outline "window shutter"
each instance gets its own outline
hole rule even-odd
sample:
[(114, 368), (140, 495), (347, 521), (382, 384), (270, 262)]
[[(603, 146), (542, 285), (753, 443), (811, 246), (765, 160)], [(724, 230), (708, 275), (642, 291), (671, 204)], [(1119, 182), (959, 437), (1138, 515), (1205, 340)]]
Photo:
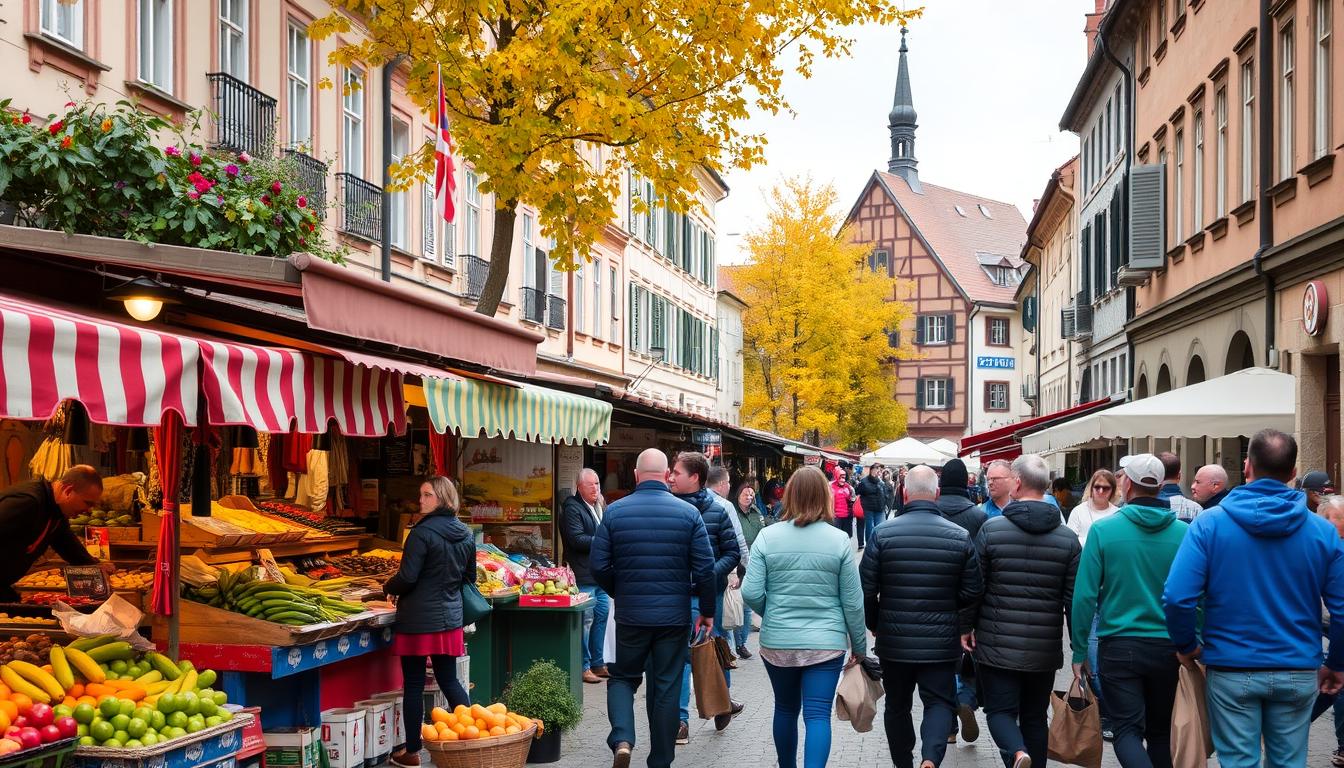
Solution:
[(1061, 309), (1061, 329), (1060, 334), (1062, 338), (1069, 339), (1073, 337), (1076, 333), (1075, 324), (1075, 317), (1076, 311), (1074, 307), (1070, 306)]
[(950, 411), (954, 410), (956, 406), (954, 386), (954, 378), (948, 377), (946, 380), (946, 410)]
[(1024, 297), (1022, 312), (1022, 322), (1024, 330), (1028, 332), (1035, 332), (1037, 320), (1037, 298), (1033, 296)]
[(1091, 271), (1092, 267), (1091, 258), (1092, 233), (1091, 225), (1083, 226), (1080, 242), (1081, 253), (1080, 264), (1081, 269), (1080, 282), (1082, 288), (1081, 295), (1084, 302), (1090, 301), (1091, 291)]
[(920, 316), (916, 318), (915, 329), (916, 333), (915, 338), (915, 345), (922, 345), (925, 343), (926, 333), (926, 317)]
[(1164, 163), (1133, 167), (1129, 188), (1129, 266), (1136, 269), (1158, 269), (1165, 265), (1165, 252), (1162, 245), (1165, 241), (1165, 216), (1164, 203), (1166, 191), (1165, 184)]
[(900, 348), (900, 331), (894, 332), (887, 332), (888, 342), (890, 348)]
[(948, 345), (955, 343), (956, 339), (955, 330), (956, 332), (956, 326), (955, 324), (956, 314), (945, 314), (947, 332), (946, 337)]
[(925, 406), (925, 379), (916, 379), (916, 410), (923, 410)]
[(1121, 226), (1121, 207), (1122, 197), (1119, 193), (1112, 197), (1109, 209), (1110, 216), (1109, 241), (1109, 254), (1108, 273), (1111, 277), (1111, 285), (1118, 285), (1118, 272), (1122, 263), (1121, 253), (1123, 240)]
[(632, 283), (629, 287), (629, 299), (627, 309), (628, 321), (629, 325), (628, 332), (628, 346), (633, 351), (638, 351), (639, 326), (638, 311), (638, 303), (637, 286)]
[(1106, 268), (1107, 262), (1106, 248), (1107, 242), (1107, 213), (1103, 211), (1096, 217), (1094, 230), (1093, 267), (1094, 286), (1093, 297), (1098, 298), (1105, 294), (1108, 288)]

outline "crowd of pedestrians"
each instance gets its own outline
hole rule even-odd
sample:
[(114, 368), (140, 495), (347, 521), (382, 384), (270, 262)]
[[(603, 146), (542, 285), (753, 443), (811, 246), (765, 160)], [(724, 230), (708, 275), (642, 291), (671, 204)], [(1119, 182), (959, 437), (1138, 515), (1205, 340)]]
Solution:
[[(641, 684), (648, 686), (649, 768), (671, 766), (677, 743), (687, 743), (691, 684), (687, 649), (694, 636), (714, 633), (726, 590), (738, 590), (745, 608), (741, 629), (721, 633), (745, 660), (753, 613), (761, 618), (759, 652), (774, 693), (773, 735), (780, 768), (799, 765), (799, 717), (803, 720), (802, 766), (824, 767), (831, 751), (832, 705), (842, 670), (875, 654), (886, 694), (883, 722), (893, 766), (937, 768), (950, 743), (979, 739), (975, 710), (981, 708), (1006, 768), (1044, 767), (1048, 755), (1050, 697), (1067, 652), (1078, 684), (1096, 694), (1105, 737), (1124, 768), (1172, 765), (1170, 734), (1181, 664), (1207, 677), (1208, 718), (1218, 759), (1224, 768), (1305, 766), (1310, 721), (1332, 707), (1344, 680), (1344, 622), (1327, 619), (1344, 611), (1344, 502), (1325, 473), (1309, 472), (1294, 486), (1297, 449), (1293, 436), (1267, 429), (1251, 438), (1241, 486), (1232, 487), (1222, 465), (1200, 466), (1184, 496), (1180, 459), (1172, 453), (1131, 455), (1089, 476), (1077, 504), (1038, 455), (985, 466), (985, 500), (975, 504), (976, 484), (960, 460), (895, 470), (873, 465), (853, 484), (844, 469), (800, 468), (780, 491), (737, 482), (697, 453), (680, 453), (670, 467), (666, 455), (652, 448), (638, 457), (636, 491), (599, 512), (593, 503), (596, 475), (579, 477), (578, 502), (565, 504), (565, 550), (583, 588), (614, 599), (615, 659), (604, 665), (590, 634), (585, 636), (585, 679), (606, 677), (614, 768), (629, 766), (634, 748), (633, 695)], [(1344, 707), (1333, 712), (1341, 744), (1333, 765), (1344, 766)], [(731, 710), (714, 718), (717, 730), (726, 729), (744, 705), (731, 700)], [(914, 694), (919, 694), (922, 717), (915, 723)]]

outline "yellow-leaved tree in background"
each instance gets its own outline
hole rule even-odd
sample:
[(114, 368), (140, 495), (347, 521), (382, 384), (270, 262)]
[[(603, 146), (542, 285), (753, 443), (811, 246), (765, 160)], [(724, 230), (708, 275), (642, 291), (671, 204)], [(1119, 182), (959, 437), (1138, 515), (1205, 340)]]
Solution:
[[(730, 167), (747, 168), (761, 160), (764, 137), (743, 132), (742, 123), (752, 109), (773, 113), (788, 107), (780, 88), (787, 65), (808, 76), (816, 56), (846, 56), (851, 48), (847, 27), (868, 23), (903, 23), (921, 12), (899, 10), (891, 0), (752, 0), (746, 3), (723, 0), (530, 0), (332, 0), (339, 10), (311, 25), (310, 34), (319, 39), (360, 27), (361, 39), (346, 35), (329, 58), (333, 64), (378, 67), (405, 55), (408, 67), (407, 91), (428, 115), (437, 115), (436, 74), (441, 70), (458, 163), (470, 163), (496, 201), (489, 271), (476, 310), (493, 316), (506, 286), (519, 205), (537, 209), (540, 231), (556, 241), (550, 255), (565, 270), (588, 258), (589, 249), (606, 225), (616, 220), (622, 177), (631, 172), (652, 182), (661, 201), (643, 200), (634, 203), (641, 211), (657, 202), (680, 213), (695, 205), (701, 167), (717, 174)], [(399, 168), (402, 179), (423, 178), (433, 167), (432, 139)], [(779, 55), (792, 44), (799, 46), (787, 61)]]
[(745, 237), (751, 263), (732, 268), (732, 282), (748, 306), (743, 318), (744, 394), (742, 413), (745, 424), (803, 441), (814, 429), (822, 442), (862, 451), (905, 434), (906, 410), (895, 398), (895, 366), (890, 363), (899, 353), (889, 346), (887, 331), (899, 328), (912, 312), (906, 303), (894, 300), (893, 280), (868, 268), (869, 246), (850, 243), (833, 187), (794, 177), (773, 188), (766, 225)]

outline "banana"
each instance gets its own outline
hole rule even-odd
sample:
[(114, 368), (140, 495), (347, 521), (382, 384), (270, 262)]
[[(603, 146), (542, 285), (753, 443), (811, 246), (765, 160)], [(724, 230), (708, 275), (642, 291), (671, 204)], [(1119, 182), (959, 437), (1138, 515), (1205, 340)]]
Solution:
[(64, 650), (58, 645), (53, 645), (50, 650), (49, 659), (53, 671), (53, 675), (63, 690), (70, 690), (75, 683), (73, 670), (66, 658)]
[(26, 680), (43, 690), (51, 700), (60, 701), (65, 697), (65, 690), (58, 682), (55, 677), (39, 667), (28, 662), (15, 660), (10, 662), (7, 666)]
[(103, 683), (106, 679), (106, 674), (100, 666), (82, 650), (74, 648), (73, 644), (65, 648), (65, 656), (70, 663), (84, 678), (88, 683)]
[(0, 678), (12, 691), (24, 694), (34, 701), (39, 701), (45, 704), (50, 704), (51, 698), (47, 692), (26, 680), (8, 665), (0, 666)]

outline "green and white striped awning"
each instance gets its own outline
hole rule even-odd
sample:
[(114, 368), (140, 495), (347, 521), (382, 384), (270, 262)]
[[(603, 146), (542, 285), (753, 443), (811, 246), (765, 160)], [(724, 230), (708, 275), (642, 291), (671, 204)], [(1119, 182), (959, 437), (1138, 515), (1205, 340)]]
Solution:
[(512, 437), (526, 441), (603, 444), (609, 440), (612, 404), (595, 399), (527, 384), (509, 386), (465, 378), (426, 378), (422, 381), (426, 403), (433, 428), (439, 432), (452, 432), (464, 437)]

